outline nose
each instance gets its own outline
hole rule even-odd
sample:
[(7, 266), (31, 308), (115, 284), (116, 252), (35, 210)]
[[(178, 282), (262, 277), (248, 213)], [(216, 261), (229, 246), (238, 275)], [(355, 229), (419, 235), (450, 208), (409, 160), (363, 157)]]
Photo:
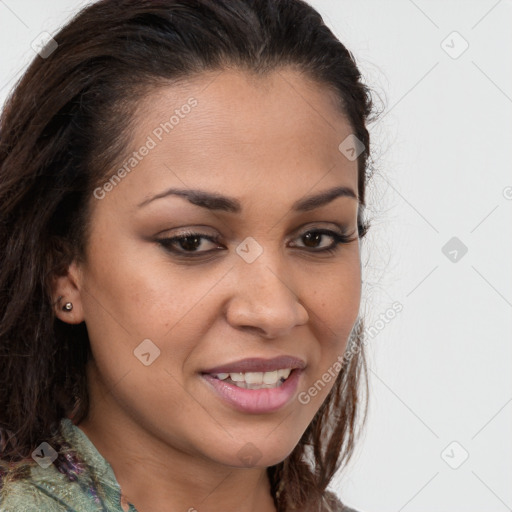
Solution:
[(287, 336), (293, 328), (307, 323), (309, 319), (308, 313), (294, 290), (294, 286), (288, 272), (272, 270), (277, 266), (270, 267), (262, 257), (250, 264), (239, 262), (239, 266), (236, 270), (236, 278), (235, 291), (227, 307), (226, 316), (228, 321), (234, 328), (257, 331), (259, 336), (270, 339)]

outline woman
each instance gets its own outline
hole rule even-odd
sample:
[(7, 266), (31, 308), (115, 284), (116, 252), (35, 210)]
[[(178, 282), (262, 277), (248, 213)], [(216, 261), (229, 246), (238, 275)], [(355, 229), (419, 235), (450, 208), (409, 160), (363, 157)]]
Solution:
[(2, 484), (0, 511), (261, 511), (351, 511), (326, 489), (336, 471), (349, 460), (358, 432), (360, 376), (365, 367), (362, 336), (360, 244), (369, 226), (363, 218), (370, 142), (366, 125), (372, 112), (371, 97), (349, 52), (334, 36), (314, 9), (300, 0), (102, 0), (85, 8), (42, 49), (7, 101), (2, 116), (0, 151), (1, 266), (0, 385)]

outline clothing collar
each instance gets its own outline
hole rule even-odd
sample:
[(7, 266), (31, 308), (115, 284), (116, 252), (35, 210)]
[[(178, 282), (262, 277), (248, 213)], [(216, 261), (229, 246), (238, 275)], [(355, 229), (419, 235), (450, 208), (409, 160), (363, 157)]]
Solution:
[[(82, 429), (73, 423), (71, 419), (67, 418), (61, 418), (61, 427), (62, 435), (88, 467), (93, 483), (98, 487), (99, 495), (99, 499), (105, 502), (109, 506), (109, 510), (122, 511), (124, 512), (121, 506), (121, 488), (116, 478), (112, 467), (109, 463), (100, 453)], [(128, 512), (138, 512), (131, 504)]]

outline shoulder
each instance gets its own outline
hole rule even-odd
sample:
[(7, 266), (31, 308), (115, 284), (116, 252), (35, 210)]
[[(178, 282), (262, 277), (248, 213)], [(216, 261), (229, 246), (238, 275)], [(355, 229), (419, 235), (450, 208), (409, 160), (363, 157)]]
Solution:
[[(19, 463), (13, 464), (0, 460), (0, 512), (124, 512), (120, 500), (120, 489), (110, 464), (104, 459), (84, 433), (67, 418), (61, 420), (61, 435), (53, 439), (55, 450), (49, 442), (49, 447), (41, 448), (41, 460), (29, 458)], [(51, 449), (55, 452), (52, 456)]]
[(69, 485), (72, 482), (66, 482), (57, 475), (63, 476), (58, 471), (50, 469), (43, 477), (30, 467), (29, 473), (22, 476), (16, 476), (10, 473), (5, 473), (2, 478), (0, 494), (0, 512), (61, 512), (70, 510), (67, 502), (60, 499), (59, 495), (65, 493), (71, 496), (74, 494), (69, 492)]
[(30, 479), (26, 477), (20, 479), (12, 480), (7, 475), (2, 482), (2, 488), (0, 492), (0, 512), (15, 512), (19, 511), (28, 512), (63, 512), (67, 508), (62, 508), (54, 498), (48, 495), (42, 490), (32, 483)]
[[(61, 445), (58, 454), (58, 461), (51, 459), (46, 455), (39, 462), (32, 458), (26, 459), (20, 462), (12, 463), (0, 460), (0, 512), (91, 512), (102, 511), (101, 507), (94, 503), (93, 496), (96, 490), (89, 467), (76, 457), (75, 447), (68, 445)], [(49, 448), (42, 448), (40, 452), (44, 455)]]

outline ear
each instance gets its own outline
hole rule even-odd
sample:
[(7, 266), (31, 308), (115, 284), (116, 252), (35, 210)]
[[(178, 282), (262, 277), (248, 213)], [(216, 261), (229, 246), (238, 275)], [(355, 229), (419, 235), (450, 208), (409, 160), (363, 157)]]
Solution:
[[(75, 261), (69, 266), (66, 274), (54, 277), (52, 283), (52, 294), (55, 313), (58, 318), (62, 321), (71, 324), (78, 324), (84, 321), (83, 306), (82, 302), (81, 289), (82, 276), (81, 269), (77, 263)], [(63, 309), (65, 304), (68, 302), (72, 304), (72, 310)]]

